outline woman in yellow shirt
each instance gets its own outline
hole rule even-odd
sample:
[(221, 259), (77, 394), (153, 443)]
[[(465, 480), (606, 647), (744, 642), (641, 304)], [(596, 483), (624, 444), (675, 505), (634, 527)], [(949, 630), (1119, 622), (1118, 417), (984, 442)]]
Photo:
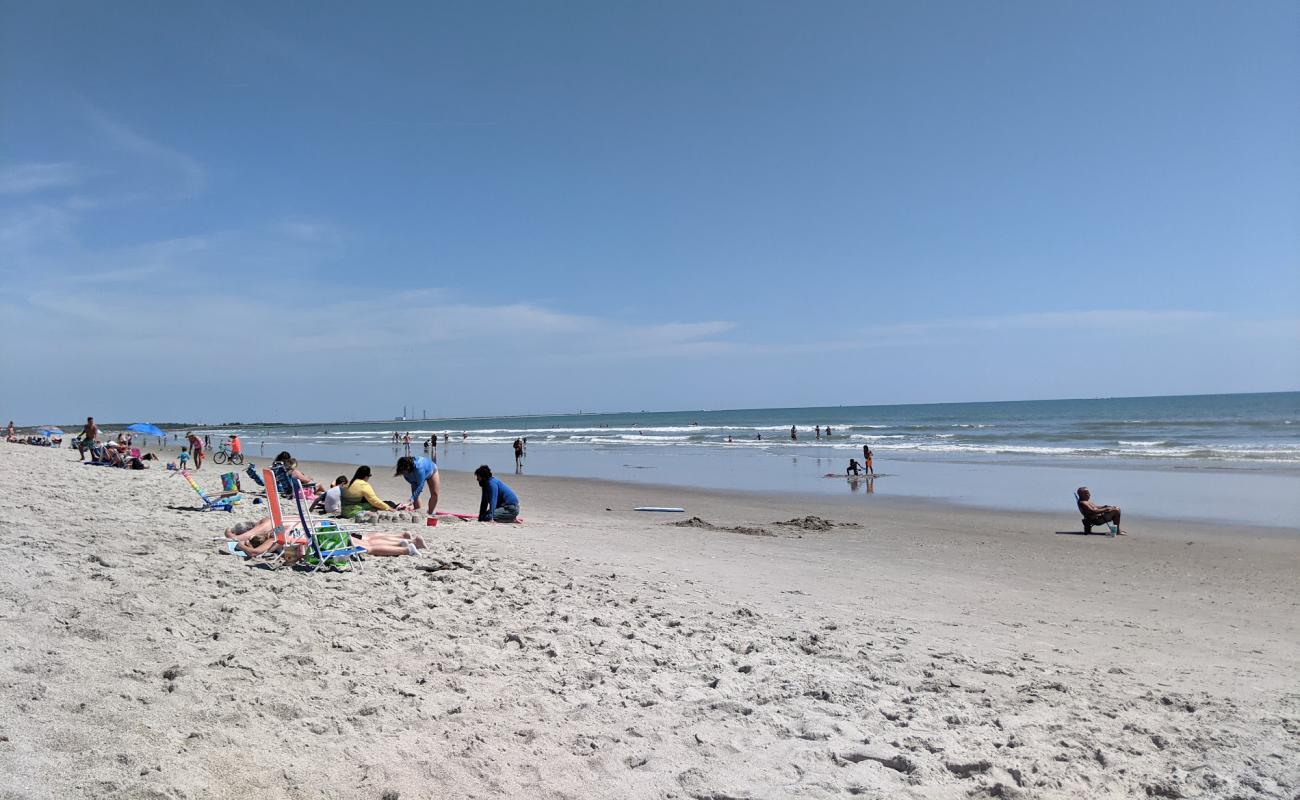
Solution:
[(388, 511), (396, 506), (380, 499), (368, 482), (372, 474), (370, 467), (363, 465), (357, 469), (351, 481), (342, 491), (342, 513), (344, 517), (352, 517), (359, 513), (370, 510), (377, 510)]

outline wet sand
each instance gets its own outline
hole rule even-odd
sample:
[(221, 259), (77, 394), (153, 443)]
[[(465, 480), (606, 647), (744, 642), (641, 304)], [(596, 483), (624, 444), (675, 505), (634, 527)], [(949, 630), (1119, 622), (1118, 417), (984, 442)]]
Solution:
[[(1293, 797), (1300, 788), (1300, 612), (1300, 535), (1284, 529), (1147, 521), (1129, 509), (1130, 538), (1083, 537), (1075, 514), (996, 513), (907, 500), (760, 495), (502, 474), (521, 495), (525, 525), (387, 525), (427, 535), (432, 558), (371, 559), (357, 574), (311, 574), (250, 568), (218, 552), (212, 538), (233, 521), (257, 518), (262, 507), (247, 501), (233, 514), (196, 512), (193, 492), (163, 471), (132, 472), (79, 466), (71, 452), (0, 444), (0, 481), (23, 490), (0, 495), (0, 536), (10, 549), (0, 606), (0, 797), (619, 797), (674, 798), (891, 797)], [(441, 508), (473, 513), (478, 489), (467, 474), (447, 472)], [(376, 466), (379, 494), (400, 501), (405, 485)], [(634, 505), (684, 505), (683, 516), (633, 513)], [(333, 465), (303, 464), (318, 479), (349, 471)], [(198, 479), (215, 489), (218, 470), (208, 467)]]

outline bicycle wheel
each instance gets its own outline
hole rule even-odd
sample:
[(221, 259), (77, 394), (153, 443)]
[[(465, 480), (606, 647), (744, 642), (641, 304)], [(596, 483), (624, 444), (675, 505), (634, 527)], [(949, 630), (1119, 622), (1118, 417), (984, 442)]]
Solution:
[(238, 465), (242, 465), (244, 461), (242, 454), (231, 454), (229, 459), (232, 464)]
[(227, 459), (227, 454), (223, 451), (219, 451), (213, 455), (213, 459), (214, 463), (219, 465), (225, 463)]

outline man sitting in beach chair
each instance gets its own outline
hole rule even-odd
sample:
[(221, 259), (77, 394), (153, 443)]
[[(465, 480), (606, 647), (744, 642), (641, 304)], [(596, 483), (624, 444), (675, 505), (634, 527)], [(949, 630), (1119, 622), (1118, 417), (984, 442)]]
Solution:
[(1127, 535), (1120, 529), (1121, 509), (1115, 506), (1099, 506), (1092, 502), (1090, 491), (1087, 487), (1080, 487), (1076, 492), (1077, 507), (1081, 514), (1085, 535), (1090, 534), (1094, 526), (1113, 524), (1116, 535)]

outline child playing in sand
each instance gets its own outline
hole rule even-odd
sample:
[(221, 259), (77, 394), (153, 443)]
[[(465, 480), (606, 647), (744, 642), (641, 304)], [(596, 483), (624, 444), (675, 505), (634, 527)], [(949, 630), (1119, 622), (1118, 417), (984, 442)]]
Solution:
[(181, 469), (185, 469), (187, 466), (189, 458), (188, 449), (183, 447), (178, 457), (179, 465)]
[(341, 513), (342, 501), (342, 492), (349, 482), (346, 476), (340, 474), (330, 488), (323, 493), (312, 505), (312, 511), (323, 507), (325, 514), (337, 516)]

